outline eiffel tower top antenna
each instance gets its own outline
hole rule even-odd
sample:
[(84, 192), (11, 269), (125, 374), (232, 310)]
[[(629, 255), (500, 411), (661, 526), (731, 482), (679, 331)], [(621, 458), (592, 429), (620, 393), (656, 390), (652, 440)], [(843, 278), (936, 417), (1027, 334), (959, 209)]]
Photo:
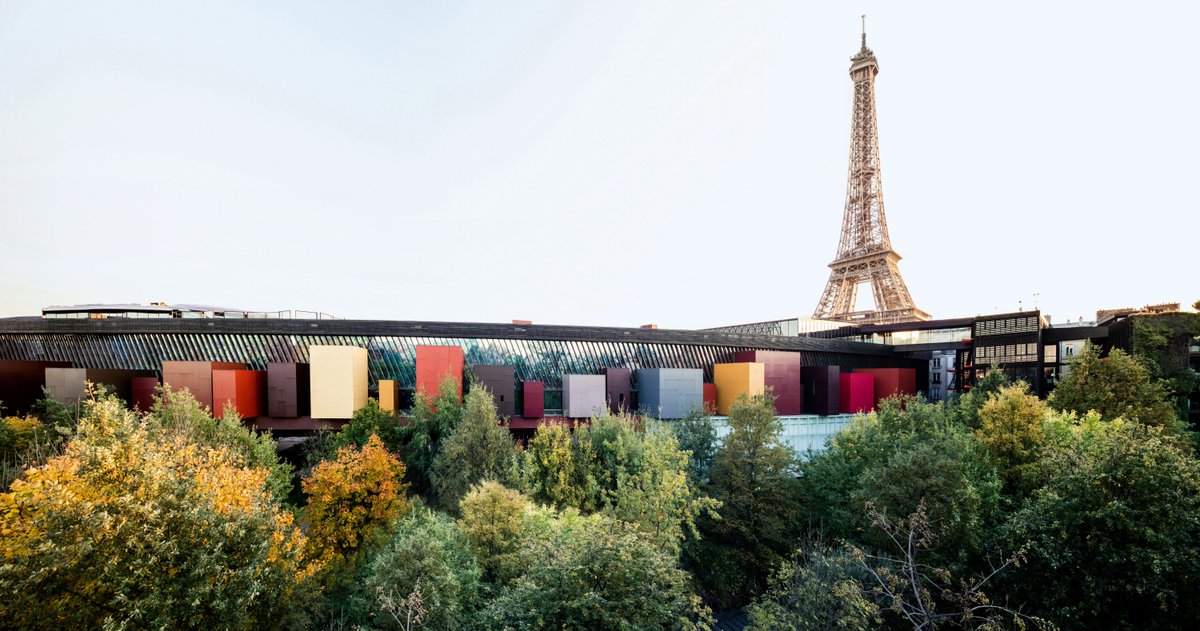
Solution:
[(862, 26), (862, 36), (861, 34), (862, 42), (862, 50), (867, 50), (866, 42), (865, 25), (865, 14), (861, 14)]

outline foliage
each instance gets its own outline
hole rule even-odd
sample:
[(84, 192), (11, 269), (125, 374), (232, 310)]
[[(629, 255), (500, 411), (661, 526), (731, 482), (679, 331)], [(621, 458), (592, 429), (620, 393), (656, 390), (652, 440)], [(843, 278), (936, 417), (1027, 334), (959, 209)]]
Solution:
[(471, 490), (461, 502), (462, 517), (459, 522), (483, 571), (485, 580), (492, 583), (504, 583), (519, 575), (521, 568), (519, 552), (526, 538), (537, 535), (533, 528), (534, 514), (546, 512), (537, 510), (530, 500), (517, 491), (508, 488), (494, 481), (485, 481)]
[(688, 474), (690, 483), (695, 487), (707, 482), (714, 457), (719, 443), (714, 425), (710, 416), (703, 409), (693, 408), (684, 418), (675, 423), (674, 428), (680, 449), (689, 452)]
[(716, 454), (711, 471), (711, 481), (706, 491), (722, 504), (718, 516), (701, 521), (702, 539), (688, 546), (688, 561), (701, 581), (706, 599), (720, 608), (742, 605), (762, 591), (770, 574), (791, 552), (798, 525), (798, 503), (795, 454), (781, 439), (782, 427), (770, 398), (761, 395), (752, 397), (741, 396), (731, 409), (728, 419), (731, 431)]
[(313, 568), (304, 562), (305, 538), (268, 490), (268, 470), (248, 465), (224, 446), (197, 442), (189, 432), (142, 422), (111, 396), (89, 401), (75, 437), (67, 444), (66, 453), (33, 470), (0, 497), (0, 548), (5, 562), (0, 567), (0, 617), (8, 627), (33, 629), (88, 628), (257, 628), (271, 625)]
[(22, 417), (18, 416), (0, 417), (0, 458), (6, 461), (14, 461), (39, 445), (47, 441), (49, 430), (37, 417), (30, 415)]
[(275, 497), (283, 501), (292, 489), (292, 468), (278, 458), (275, 441), (269, 433), (260, 434), (242, 425), (240, 417), (230, 408), (226, 408), (222, 417), (217, 419), (212, 418), (187, 389), (173, 391), (168, 387), (163, 387), (146, 417), (147, 427), (167, 435), (182, 434), (190, 441), (202, 445), (226, 450), (248, 467), (261, 467), (268, 471), (268, 486)]
[(330, 563), (354, 553), (362, 542), (371, 538), (375, 531), (389, 524), (409, 508), (405, 492), (407, 485), (402, 482), (406, 465), (386, 450), (381, 440), (372, 435), (362, 448), (344, 447), (338, 450), (337, 458), (317, 465), (301, 485), (309, 498), (303, 513), (307, 522), (311, 555)]
[(750, 629), (768, 631), (824, 631), (828, 630), (865, 631), (878, 628), (882, 621), (879, 607), (864, 588), (858, 575), (863, 573), (855, 558), (845, 550), (833, 550), (817, 542), (799, 550), (771, 579), (768, 590), (748, 608)]
[(676, 567), (676, 560), (632, 525), (600, 514), (580, 518), (569, 511), (553, 519), (550, 531), (546, 536), (530, 537), (522, 550), (524, 572), (501, 590), (487, 605), (481, 616), (494, 628), (529, 630), (552, 629), (705, 629), (711, 621), (711, 615), (691, 589), (689, 575)]
[(987, 371), (974, 387), (962, 394), (956, 394), (951, 400), (946, 409), (948, 416), (952, 422), (976, 430), (979, 426), (979, 411), (992, 395), (1013, 383), (1002, 370), (993, 369)]
[(442, 507), (452, 512), (457, 512), (459, 503), (472, 486), (483, 480), (497, 480), (507, 484), (516, 484), (518, 476), (517, 462), (518, 453), (509, 430), (500, 423), (492, 396), (486, 389), (479, 387), (471, 390), (467, 395), (461, 420), (444, 441), (433, 463), (430, 474), (432, 486)]
[(331, 443), (331, 447), (323, 459), (331, 459), (336, 456), (337, 450), (344, 447), (362, 448), (372, 436), (377, 436), (388, 451), (397, 454), (401, 453), (405, 440), (405, 429), (396, 415), (392, 412), (381, 408), (377, 400), (368, 398), (367, 404), (354, 412), (349, 422), (344, 425), (341, 430), (335, 434)]
[(1010, 590), (1028, 602), (1040, 604), (1045, 614), (1068, 628), (1188, 628), (1200, 617), (1200, 603), (1193, 597), (1200, 588), (1200, 463), (1164, 429), (1121, 420), (1103, 422), (1095, 415), (1083, 419), (1055, 418), (1048, 426), (1047, 449), (1041, 460), (1045, 484), (1011, 520), (1006, 533), (1013, 545), (1029, 544), (1029, 563)]
[(458, 425), (462, 417), (463, 405), (459, 398), (457, 381), (448, 377), (440, 383), (437, 395), (432, 399), (421, 390), (416, 393), (413, 407), (408, 423), (403, 430), (402, 437), (403, 445), (399, 453), (406, 462), (408, 479), (414, 492), (432, 500), (437, 499), (431, 486), (430, 473), (443, 441)]
[(1035, 471), (1040, 455), (1044, 435), (1043, 424), (1050, 410), (1046, 404), (1028, 392), (1027, 386), (1022, 383), (1004, 388), (990, 398), (979, 411), (980, 427), (975, 433), (989, 454), (1003, 485), (1004, 492), (1011, 497), (1026, 497), (1038, 484)]
[(1200, 314), (1176, 312), (1150, 315), (1138, 315), (1131, 318), (1132, 333), (1131, 354), (1148, 369), (1152, 378), (1161, 379), (1175, 405), (1178, 417), (1186, 420), (1188, 411), (1188, 397), (1200, 387), (1200, 374), (1189, 366), (1190, 348), (1195, 338), (1200, 337)]
[(942, 561), (959, 562), (979, 551), (998, 516), (1000, 482), (979, 441), (944, 405), (927, 403), (917, 398), (886, 399), (875, 413), (858, 417), (831, 439), (826, 452), (814, 454), (801, 465), (803, 502), (810, 526), (843, 538), (862, 538), (865, 542), (882, 545), (864, 508), (868, 501), (890, 514), (910, 515), (923, 499), (940, 532), (936, 553)]
[[(417, 609), (423, 610), (418, 625), (409, 622), (408, 627), (451, 630), (463, 628), (477, 606), (480, 572), (465, 535), (448, 517), (418, 505), (397, 522), (391, 538), (374, 557), (367, 568), (366, 589), (374, 604), (376, 624), (382, 628), (406, 628), (394, 615), (397, 601), (405, 601), (405, 606), (398, 609), (407, 614)], [(420, 601), (412, 598), (415, 593)]]
[(1114, 349), (1103, 359), (1098, 348), (1088, 342), (1071, 363), (1069, 373), (1060, 379), (1049, 399), (1050, 405), (1058, 410), (1084, 414), (1095, 410), (1106, 422), (1120, 417), (1150, 425), (1162, 426), (1172, 431), (1181, 431), (1181, 425), (1172, 406), (1168, 401), (1169, 393), (1162, 383), (1152, 378), (1147, 368), (1120, 349)]
[(524, 483), (535, 499), (548, 502), (562, 508), (576, 508), (587, 512), (602, 511), (635, 524), (662, 546), (676, 553), (685, 532), (696, 533), (695, 521), (698, 516), (716, 507), (717, 503), (700, 495), (688, 481), (688, 454), (681, 450), (670, 428), (657, 422), (641, 423), (630, 416), (606, 414), (579, 428), (571, 435), (561, 426), (551, 425), (540, 428), (530, 443), (525, 456)]
[(1054, 626), (1046, 621), (993, 602), (982, 589), (985, 585), (1012, 567), (1018, 566), (1024, 558), (1023, 549), (1005, 560), (997, 567), (991, 569), (986, 576), (955, 580), (950, 571), (927, 564), (920, 557), (930, 550), (936, 537), (922, 501), (913, 513), (904, 519), (893, 521), (872, 506), (867, 507), (874, 527), (882, 532), (889, 544), (881, 554), (870, 554), (856, 547), (850, 547), (852, 557), (871, 578), (874, 593), (881, 597), (888, 613), (915, 629), (935, 629), (946, 624), (968, 629), (1026, 628), (1029, 623), (1040, 629), (1050, 629)]

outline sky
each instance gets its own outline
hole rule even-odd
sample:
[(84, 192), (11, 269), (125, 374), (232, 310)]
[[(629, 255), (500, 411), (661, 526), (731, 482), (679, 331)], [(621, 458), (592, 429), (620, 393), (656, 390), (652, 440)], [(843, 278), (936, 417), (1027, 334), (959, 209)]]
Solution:
[(34, 315), (45, 305), (166, 301), (258, 310), (305, 309), (347, 318), (564, 324), (695, 328), (812, 315), (835, 255), (844, 206), (851, 110), (850, 58), (859, 48), (861, 13), (881, 69), (876, 86), (884, 196), (891, 239), (915, 304), (938, 318), (1041, 308), (1056, 321), (1093, 318), (1096, 309), (1200, 300), (1200, 207), (1195, 190), (1200, 164), (1195, 40), (1200, 3), (683, 1), (357, 2), (72, 2), (0, 0), (0, 316)]

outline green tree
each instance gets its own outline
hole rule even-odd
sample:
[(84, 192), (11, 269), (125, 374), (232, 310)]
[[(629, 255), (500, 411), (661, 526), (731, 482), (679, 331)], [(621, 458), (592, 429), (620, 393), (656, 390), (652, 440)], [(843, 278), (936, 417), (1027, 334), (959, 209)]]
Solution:
[[(419, 623), (420, 628), (452, 630), (463, 629), (478, 606), (480, 571), (465, 535), (448, 517), (418, 505), (396, 523), (395, 530), (389, 540), (370, 562), (365, 583), (367, 595), (372, 605), (374, 622), (380, 629), (413, 628), (418, 625), (405, 625), (398, 614), (412, 610), (409, 597), (415, 593), (424, 612)], [(402, 602), (409, 607), (397, 607)]]
[(770, 575), (791, 553), (798, 525), (798, 501), (795, 454), (781, 438), (782, 427), (770, 398), (764, 396), (742, 397), (732, 407), (728, 419), (731, 431), (715, 456), (707, 492), (721, 503), (719, 518), (702, 519), (702, 539), (688, 546), (688, 561), (700, 579), (707, 599), (720, 608), (741, 605), (763, 590)]
[(495, 481), (485, 481), (473, 488), (462, 500), (460, 526), (466, 535), (483, 571), (485, 582), (497, 584), (507, 583), (522, 572), (520, 552), (528, 538), (545, 535), (548, 521), (547, 511), (535, 506), (526, 496)]
[(533, 499), (559, 507), (579, 507), (591, 492), (576, 480), (577, 468), (575, 464), (570, 430), (561, 424), (549, 423), (539, 427), (524, 452), (522, 468), (522, 487)]
[(1002, 389), (1013, 383), (1002, 370), (993, 369), (987, 371), (974, 387), (963, 393), (955, 395), (950, 401), (946, 411), (950, 419), (956, 423), (972, 429), (977, 429), (979, 425), (979, 412), (988, 399)]
[(403, 427), (402, 440), (403, 445), (399, 452), (407, 466), (408, 479), (414, 492), (432, 500), (436, 500), (436, 494), (431, 486), (430, 473), (441, 448), (443, 440), (451, 434), (462, 419), (463, 405), (459, 398), (457, 382), (449, 376), (440, 383), (437, 395), (431, 398), (422, 391), (417, 391), (408, 424)]
[(634, 525), (599, 514), (586, 517), (573, 517), (569, 514), (555, 519), (549, 536), (531, 538), (521, 551), (525, 571), (488, 603), (482, 615), (492, 628), (529, 630), (554, 629), (602, 630), (635, 629), (706, 629), (712, 617), (691, 588), (689, 575), (677, 567), (675, 558), (639, 531)]
[(1061, 378), (1049, 398), (1050, 405), (1057, 410), (1074, 412), (1081, 415), (1094, 410), (1106, 421), (1120, 417), (1150, 425), (1162, 426), (1174, 432), (1182, 431), (1182, 425), (1169, 401), (1169, 394), (1165, 386), (1151, 377), (1147, 368), (1120, 349), (1113, 349), (1107, 357), (1101, 357), (1099, 349), (1089, 342), (1071, 363), (1069, 373)]
[(1011, 519), (1006, 531), (1011, 546), (1029, 545), (1029, 559), (1010, 586), (1014, 601), (1039, 604), (1042, 614), (1069, 629), (1188, 629), (1200, 618), (1200, 603), (1194, 596), (1200, 589), (1200, 461), (1162, 428), (1121, 420), (1103, 422), (1094, 414), (1079, 422), (1070, 417), (1053, 419), (1048, 425), (1048, 445), (1041, 461), (1045, 483)]
[(433, 462), (430, 474), (431, 483), (441, 507), (457, 514), (459, 502), (473, 486), (483, 480), (496, 480), (506, 484), (516, 484), (518, 477), (518, 453), (509, 430), (500, 423), (491, 393), (478, 386), (467, 393), (462, 419), (445, 440)]
[(336, 433), (326, 447), (326, 452), (320, 455), (320, 459), (333, 459), (338, 449), (345, 447), (362, 448), (372, 436), (377, 436), (390, 453), (401, 454), (405, 444), (406, 428), (400, 423), (400, 419), (392, 412), (381, 408), (375, 399), (368, 399), (367, 404), (353, 413), (351, 420)]
[(1034, 471), (1041, 454), (1044, 436), (1043, 424), (1051, 411), (1046, 404), (1028, 392), (1027, 386), (1022, 383), (1004, 388), (990, 398), (979, 411), (980, 427), (975, 433), (989, 454), (1003, 483), (1003, 489), (1006, 495), (1016, 498), (1024, 498), (1039, 484)]
[(676, 422), (674, 426), (677, 439), (682, 450), (689, 452), (688, 472), (690, 481), (693, 486), (700, 486), (708, 481), (710, 469), (719, 444), (714, 423), (709, 415), (702, 409), (694, 408), (683, 418)]
[(860, 581), (859, 575), (864, 573), (855, 558), (848, 551), (831, 549), (818, 542), (800, 549), (771, 579), (768, 590), (748, 608), (751, 629), (766, 631), (865, 631), (878, 628), (882, 622), (880, 608)]
[(32, 471), (0, 497), (0, 591), (0, 617), (6, 627), (28, 629), (96, 628), (248, 629), (278, 626), (298, 587), (314, 570), (304, 559), (305, 538), (268, 490), (268, 469), (246, 465), (243, 458), (223, 446), (197, 442), (186, 426), (171, 432), (140, 419), (112, 397), (89, 401), (75, 437), (68, 443), (65, 454)]

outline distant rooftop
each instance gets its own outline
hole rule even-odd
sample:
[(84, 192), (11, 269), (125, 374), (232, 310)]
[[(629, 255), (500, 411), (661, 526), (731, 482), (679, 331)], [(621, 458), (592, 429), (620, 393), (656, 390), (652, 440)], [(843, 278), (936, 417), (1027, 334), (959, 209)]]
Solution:
[(49, 306), (42, 309), (42, 317), (54, 319), (65, 318), (85, 319), (124, 318), (220, 318), (243, 319), (339, 319), (334, 316), (322, 312), (298, 310), (258, 311), (208, 305), (186, 304), (169, 305), (162, 302), (153, 302), (148, 304), (92, 304), (61, 306)]

